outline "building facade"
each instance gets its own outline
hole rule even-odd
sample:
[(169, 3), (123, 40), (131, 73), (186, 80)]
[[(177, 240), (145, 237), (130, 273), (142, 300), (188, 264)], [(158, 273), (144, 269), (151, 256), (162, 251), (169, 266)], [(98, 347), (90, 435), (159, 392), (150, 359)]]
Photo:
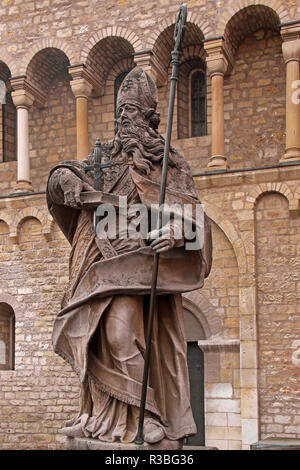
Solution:
[[(250, 445), (268, 437), (300, 439), (299, 387), (300, 341), (300, 226), (299, 212), (300, 182), (300, 0), (187, 0), (188, 15), (174, 116), (172, 143), (189, 161), (201, 201), (212, 222), (214, 251), (212, 271), (203, 288), (184, 296), (187, 336), (190, 352), (196, 351), (195, 367), (191, 366), (193, 397), (205, 397), (205, 444), (224, 449), (249, 449)], [(136, 65), (143, 67), (154, 79), (158, 88), (161, 122), (159, 130), (163, 134), (166, 127), (171, 68), (170, 63), (174, 28), (179, 6), (179, 1), (167, 0), (146, 3), (139, 0), (0, 0), (0, 80), (4, 84), (0, 114), (0, 343), (0, 449), (64, 449), (65, 441), (58, 431), (77, 410), (79, 389), (77, 378), (69, 366), (52, 352), (51, 330), (68, 278), (68, 259), (70, 247), (48, 213), (45, 197), (47, 177), (51, 168), (64, 159), (83, 159), (92, 149), (97, 137), (104, 143), (113, 139), (116, 91), (124, 76)], [(204, 383), (196, 376), (204, 370)]]

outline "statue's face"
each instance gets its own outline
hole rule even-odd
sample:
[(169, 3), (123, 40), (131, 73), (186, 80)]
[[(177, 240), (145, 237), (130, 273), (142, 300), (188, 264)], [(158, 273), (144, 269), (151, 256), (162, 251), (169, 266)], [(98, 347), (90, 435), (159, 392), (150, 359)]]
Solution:
[(143, 114), (141, 110), (136, 106), (132, 104), (124, 104), (118, 108), (117, 117), (118, 120), (121, 127), (124, 127), (131, 126), (138, 120), (143, 120), (145, 119)]

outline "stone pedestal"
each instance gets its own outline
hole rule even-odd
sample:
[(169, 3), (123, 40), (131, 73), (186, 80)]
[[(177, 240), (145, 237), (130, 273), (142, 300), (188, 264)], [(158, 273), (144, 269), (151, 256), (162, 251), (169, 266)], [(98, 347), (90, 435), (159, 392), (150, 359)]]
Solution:
[(79, 438), (67, 437), (67, 450), (80, 450), (115, 451), (137, 451), (146, 450), (150, 451), (171, 450), (182, 450), (183, 446), (183, 441), (172, 441), (165, 439), (155, 444), (151, 444), (145, 443), (141, 445), (137, 445), (134, 443), (127, 444), (123, 444), (120, 442), (104, 442), (97, 439), (89, 438)]

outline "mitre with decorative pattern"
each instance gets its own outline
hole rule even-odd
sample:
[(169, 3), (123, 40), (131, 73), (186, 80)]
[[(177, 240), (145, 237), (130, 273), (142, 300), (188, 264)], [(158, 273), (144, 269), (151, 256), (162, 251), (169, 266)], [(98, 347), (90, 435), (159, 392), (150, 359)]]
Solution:
[(136, 67), (127, 74), (120, 87), (117, 97), (117, 109), (124, 104), (132, 104), (146, 111), (150, 109), (156, 110), (158, 101), (156, 85), (151, 77), (141, 68)]

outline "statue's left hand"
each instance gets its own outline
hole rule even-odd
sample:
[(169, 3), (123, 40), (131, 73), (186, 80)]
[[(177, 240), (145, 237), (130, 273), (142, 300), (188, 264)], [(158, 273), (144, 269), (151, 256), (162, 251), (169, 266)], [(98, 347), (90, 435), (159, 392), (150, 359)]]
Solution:
[(64, 204), (77, 209), (81, 208), (80, 193), (83, 191), (93, 191), (93, 188), (85, 182), (83, 181), (71, 171), (65, 168), (60, 175), (60, 186), (64, 194)]

